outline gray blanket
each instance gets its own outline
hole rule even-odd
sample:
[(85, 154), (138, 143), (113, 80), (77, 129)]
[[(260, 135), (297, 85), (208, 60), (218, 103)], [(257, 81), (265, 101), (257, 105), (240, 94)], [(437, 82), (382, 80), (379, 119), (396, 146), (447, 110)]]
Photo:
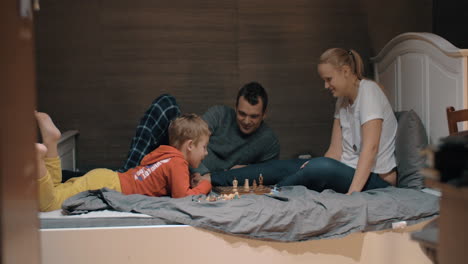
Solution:
[(63, 207), (65, 213), (74, 214), (84, 213), (95, 210), (112, 209), (120, 211), (141, 213), (164, 219), (172, 223), (179, 223), (249, 238), (280, 241), (302, 241), (316, 239), (341, 237), (353, 232), (360, 231), (380, 230), (390, 228), (393, 222), (406, 221), (408, 225), (429, 219), (439, 214), (438, 197), (418, 190), (395, 188), (391, 187), (346, 195), (327, 190), (321, 193), (309, 190), (302, 186), (284, 187), (277, 195), (244, 195), (238, 200), (220, 200), (213, 202), (206, 201), (204, 196), (192, 196), (176, 199), (165, 197), (150, 197), (142, 195), (125, 195), (108, 189), (104, 189), (80, 193), (64, 202)]

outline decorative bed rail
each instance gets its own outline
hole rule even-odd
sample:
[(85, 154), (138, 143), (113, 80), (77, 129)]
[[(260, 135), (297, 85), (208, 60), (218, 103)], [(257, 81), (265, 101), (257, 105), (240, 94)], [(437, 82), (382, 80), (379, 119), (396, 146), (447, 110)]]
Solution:
[[(447, 106), (453, 106), (457, 109), (468, 108), (468, 49), (459, 49), (446, 40), (432, 33), (415, 33), (411, 32), (399, 35), (386, 44), (379, 54), (371, 59), (374, 64), (374, 78), (384, 86), (390, 101), (395, 111), (400, 111), (413, 109), (421, 118), (424, 123), (430, 144), (437, 144), (440, 138), (448, 136), (447, 120), (445, 110)], [(468, 128), (466, 123), (464, 129)]]

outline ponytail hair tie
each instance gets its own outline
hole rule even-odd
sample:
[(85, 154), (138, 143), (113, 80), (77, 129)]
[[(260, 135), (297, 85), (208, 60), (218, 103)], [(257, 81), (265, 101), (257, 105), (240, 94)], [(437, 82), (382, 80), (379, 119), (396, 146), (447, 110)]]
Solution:
[(353, 54), (351, 50), (348, 50), (348, 54), (350, 55), (354, 55)]

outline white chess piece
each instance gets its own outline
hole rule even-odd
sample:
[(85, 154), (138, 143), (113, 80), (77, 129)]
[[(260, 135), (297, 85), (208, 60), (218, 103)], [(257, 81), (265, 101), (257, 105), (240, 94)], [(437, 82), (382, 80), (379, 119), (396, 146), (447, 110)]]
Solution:
[(248, 179), (247, 179), (245, 179), (244, 187), (244, 191), (248, 192), (249, 190), (250, 192), (249, 181)]
[(238, 182), (236, 179), (237, 178), (234, 178), (233, 183), (233, 191), (234, 193), (237, 192)]

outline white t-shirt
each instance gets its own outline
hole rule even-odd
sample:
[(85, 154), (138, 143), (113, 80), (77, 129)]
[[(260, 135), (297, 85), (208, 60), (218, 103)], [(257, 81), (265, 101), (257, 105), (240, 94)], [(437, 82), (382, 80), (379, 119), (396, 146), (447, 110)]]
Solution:
[(356, 169), (361, 149), (361, 141), (362, 125), (368, 121), (378, 119), (382, 119), (383, 123), (376, 163), (372, 170), (375, 173), (387, 173), (396, 167), (396, 163), (394, 154), (395, 150), (395, 139), (397, 128), (397, 122), (391, 106), (387, 98), (377, 83), (369, 80), (361, 80), (360, 83), (357, 97), (352, 105), (342, 106), (345, 98), (341, 97), (337, 99), (335, 114), (335, 118), (340, 120), (342, 135), (342, 151), (341, 162)]

